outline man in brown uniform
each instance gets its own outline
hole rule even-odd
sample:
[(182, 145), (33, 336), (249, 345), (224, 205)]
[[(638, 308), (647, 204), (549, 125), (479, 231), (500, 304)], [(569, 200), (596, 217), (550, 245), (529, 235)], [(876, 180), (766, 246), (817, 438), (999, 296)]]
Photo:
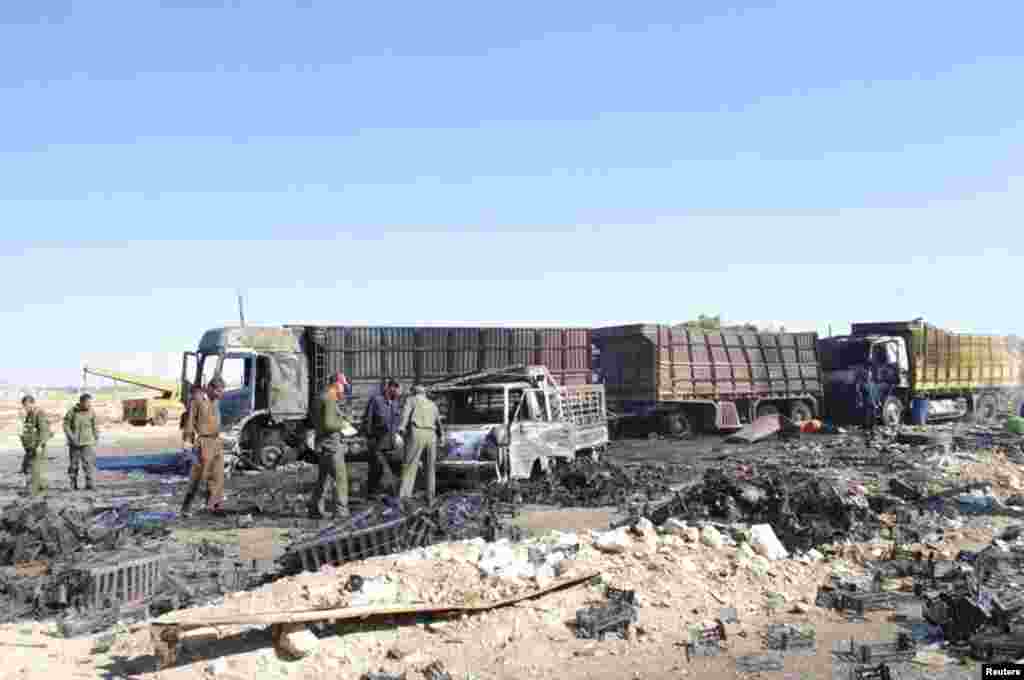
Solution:
[(339, 409), (339, 401), (342, 396), (344, 376), (340, 373), (331, 377), (328, 387), (320, 397), (316, 412), (316, 439), (319, 473), (309, 506), (309, 516), (314, 519), (322, 518), (324, 514), (322, 499), (329, 482), (333, 480), (336, 491), (335, 502), (331, 513), (335, 519), (343, 519), (349, 516), (348, 501), (348, 474), (341, 439), (341, 432), (346, 423)]
[(404, 404), (398, 430), (406, 435), (405, 456), (402, 471), (400, 497), (405, 498), (412, 496), (421, 456), (426, 456), (426, 481), (428, 502), (433, 502), (436, 489), (436, 456), (438, 443), (443, 437), (440, 412), (436, 404), (427, 397), (426, 390), (422, 385), (415, 385), (412, 391), (413, 396)]
[(190, 516), (190, 507), (202, 482), (206, 480), (208, 487), (208, 509), (212, 512), (220, 511), (224, 498), (224, 459), (222, 443), (219, 436), (220, 426), (220, 418), (218, 401), (223, 397), (225, 382), (219, 377), (214, 377), (210, 382), (206, 392), (191, 400), (183, 434), (185, 441), (197, 445), (199, 449), (199, 462), (191, 467), (191, 484), (184, 500), (181, 512), (183, 516)]

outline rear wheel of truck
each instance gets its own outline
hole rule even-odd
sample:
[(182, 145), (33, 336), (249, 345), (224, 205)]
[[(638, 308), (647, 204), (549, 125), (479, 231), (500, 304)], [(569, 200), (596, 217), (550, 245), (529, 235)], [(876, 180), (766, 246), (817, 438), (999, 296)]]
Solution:
[(764, 403), (757, 406), (756, 417), (762, 417), (766, 416), (779, 415), (779, 410), (773, 403)]
[(897, 426), (902, 422), (903, 406), (902, 402), (897, 397), (888, 397), (885, 401), (882, 407), (882, 415), (881, 419), (883, 425), (892, 427)]
[(799, 423), (811, 420), (813, 417), (813, 413), (809, 405), (803, 401), (794, 401), (790, 404), (789, 417), (795, 423)]
[(691, 434), (692, 430), (692, 425), (687, 415), (682, 412), (675, 412), (664, 414), (661, 419), (661, 426), (663, 433), (668, 436), (681, 437)]
[(549, 465), (547, 460), (539, 456), (534, 462), (531, 468), (530, 477), (530, 481), (537, 481), (542, 479), (548, 475), (549, 471)]
[(992, 422), (998, 416), (998, 408), (997, 401), (994, 395), (988, 394), (979, 397), (976, 410), (977, 419), (981, 422), (986, 423)]

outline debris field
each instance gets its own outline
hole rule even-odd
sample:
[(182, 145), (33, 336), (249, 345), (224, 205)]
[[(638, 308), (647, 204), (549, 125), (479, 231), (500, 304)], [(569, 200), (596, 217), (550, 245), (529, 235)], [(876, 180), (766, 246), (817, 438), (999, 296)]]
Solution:
[[(1024, 437), (960, 424), (825, 435), (802, 433), (744, 445), (709, 436), (698, 443), (656, 438), (615, 442), (602, 463), (583, 461), (559, 467), (542, 479), (446, 491), (434, 502), (356, 502), (352, 518), (342, 524), (304, 519), (304, 501), (314, 474), (301, 462), (276, 471), (232, 477), (226, 516), (177, 517), (185, 478), (144, 472), (90, 495), (53, 493), (42, 500), (12, 500), (0, 514), (0, 642), (11, 645), (12, 663), (32, 678), (31, 650), (46, 649), (54, 668), (68, 668), (68, 677), (195, 677), (488, 678), (511, 677), (734, 677), (760, 673), (804, 673), (808, 677), (977, 677), (976, 663), (1024, 658)], [(602, 526), (535, 528), (551, 509), (605, 510), (609, 521)], [(252, 542), (259, 528), (268, 539), (261, 555)]]

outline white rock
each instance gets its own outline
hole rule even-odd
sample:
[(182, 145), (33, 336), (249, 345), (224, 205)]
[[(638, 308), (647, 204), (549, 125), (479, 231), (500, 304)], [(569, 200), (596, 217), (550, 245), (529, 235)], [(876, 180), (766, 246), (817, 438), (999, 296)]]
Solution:
[(361, 590), (353, 595), (351, 601), (352, 606), (392, 605), (398, 603), (400, 599), (398, 584), (387, 580), (384, 576), (364, 580)]
[(705, 526), (700, 533), (700, 539), (703, 544), (713, 548), (721, 548), (723, 544), (721, 535), (713, 526)]
[(310, 655), (317, 649), (319, 642), (318, 638), (304, 626), (299, 629), (289, 631), (282, 634), (279, 640), (278, 651), (284, 655), (291, 658), (300, 659)]
[(677, 563), (679, 571), (686, 573), (695, 573), (698, 569), (695, 563), (691, 559), (687, 557), (683, 557)]
[(806, 553), (806, 557), (812, 562), (819, 562), (824, 560), (824, 555), (815, 549), (813, 548)]
[(642, 517), (634, 524), (633, 528), (634, 532), (642, 536), (655, 535), (657, 534), (656, 529), (651, 521), (647, 517)]
[(771, 526), (767, 524), (759, 524), (751, 527), (751, 545), (755, 552), (769, 560), (776, 560), (788, 558), (789, 554), (775, 534)]
[(616, 530), (600, 533), (595, 540), (595, 547), (602, 552), (617, 554), (625, 553), (632, 545), (632, 541), (627, 532), (626, 528), (623, 527)]
[(223, 675), (228, 670), (226, 658), (219, 658), (209, 662), (206, 666), (205, 669), (208, 674), (215, 676)]
[(674, 518), (669, 518), (662, 527), (669, 534), (682, 537), (686, 535), (688, 527), (685, 521)]
[(696, 527), (686, 527), (682, 534), (685, 541), (691, 543), (695, 543), (699, 542), (701, 534), (700, 530)]

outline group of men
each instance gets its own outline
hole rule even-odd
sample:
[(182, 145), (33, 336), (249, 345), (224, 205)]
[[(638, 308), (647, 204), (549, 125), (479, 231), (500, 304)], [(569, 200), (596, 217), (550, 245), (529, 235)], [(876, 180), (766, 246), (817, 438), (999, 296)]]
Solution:
[[(397, 380), (384, 380), (382, 393), (370, 399), (363, 420), (363, 432), (367, 440), (370, 467), (367, 489), (368, 496), (379, 495), (385, 487), (403, 499), (412, 495), (421, 461), (425, 459), (426, 486), (428, 501), (433, 501), (436, 490), (436, 462), (437, 446), (443, 435), (439, 409), (428, 397), (422, 384), (414, 386), (411, 397), (401, 406), (401, 388)], [(329, 482), (333, 481), (336, 491), (330, 513), (335, 519), (349, 516), (347, 467), (342, 442), (342, 432), (347, 424), (340, 409), (346, 378), (339, 373), (332, 376), (326, 390), (321, 396), (316, 413), (316, 451), (318, 456), (319, 474), (309, 505), (310, 518), (322, 518), (326, 513), (324, 498)], [(382, 485), (384, 478), (390, 480)]]
[[(421, 461), (425, 461), (427, 499), (433, 501), (436, 491), (436, 464), (437, 446), (443, 435), (439, 408), (428, 398), (424, 386), (414, 385), (412, 397), (401, 404), (401, 388), (397, 380), (384, 380), (382, 393), (370, 399), (363, 420), (363, 432), (367, 440), (370, 467), (367, 491), (369, 498), (386, 493), (404, 498), (412, 496)], [(308, 505), (309, 516), (317, 520), (329, 514), (338, 520), (350, 516), (348, 470), (341, 436), (349, 425), (341, 410), (346, 380), (342, 373), (332, 375), (316, 406), (314, 417), (318, 477)], [(224, 453), (219, 435), (220, 425), (218, 402), (223, 396), (225, 383), (216, 376), (205, 390), (194, 388), (182, 424), (184, 441), (196, 447), (198, 461), (191, 468), (191, 483), (180, 512), (187, 517), (202, 482), (207, 482), (207, 507), (213, 513), (222, 512), (224, 499)], [(335, 490), (330, 508), (325, 507), (325, 493), (332, 482)]]
[[(86, 490), (93, 490), (96, 459), (95, 448), (100, 435), (95, 412), (92, 408), (92, 396), (84, 393), (76, 404), (67, 412), (63, 420), (63, 429), (69, 449), (69, 465), (68, 472), (71, 490), (78, 490), (79, 470), (84, 472)], [(43, 479), (43, 471), (47, 457), (46, 450), (47, 444), (53, 435), (47, 416), (31, 396), (27, 395), (21, 401), (24, 412), (24, 423), (21, 438), (25, 453), (20, 471), (27, 476), (26, 490), (29, 496), (41, 496), (46, 488)]]

